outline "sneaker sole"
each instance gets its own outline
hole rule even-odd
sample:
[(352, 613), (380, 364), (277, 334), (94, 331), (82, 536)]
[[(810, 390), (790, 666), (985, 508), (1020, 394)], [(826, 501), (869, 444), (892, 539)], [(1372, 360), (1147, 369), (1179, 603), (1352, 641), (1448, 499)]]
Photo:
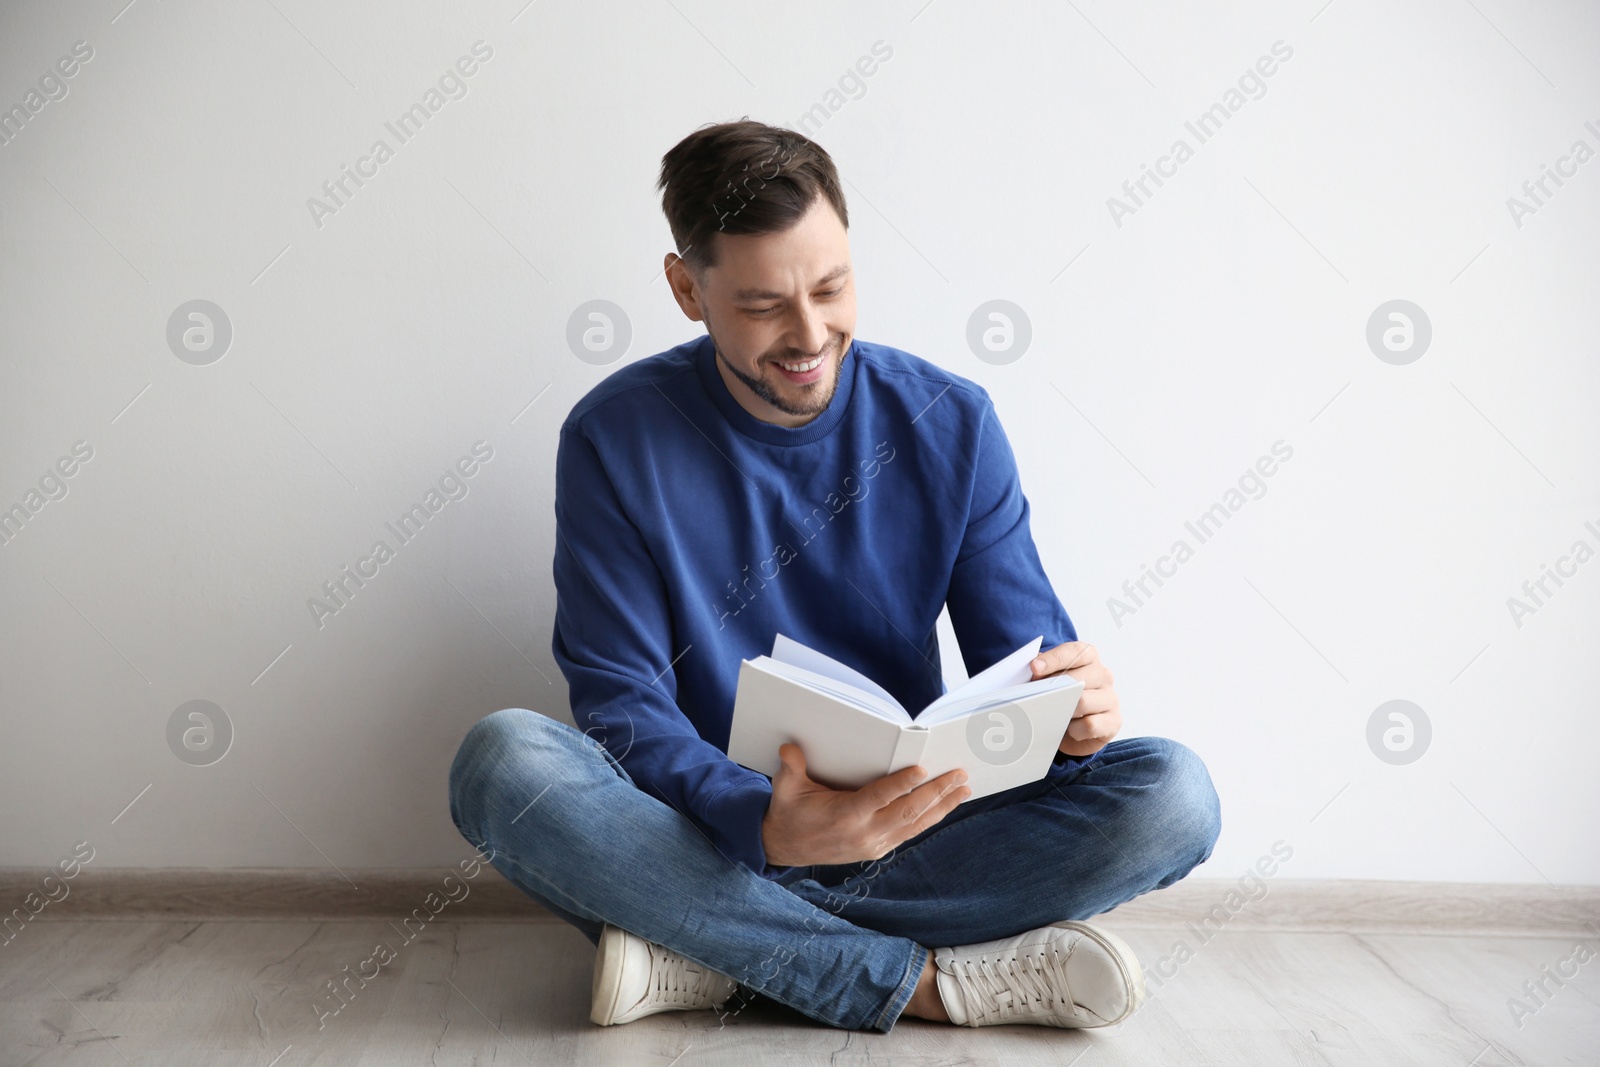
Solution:
[(1128, 1018), (1142, 1006), (1147, 996), (1143, 972), (1130, 946), (1117, 935), (1100, 927), (1076, 920), (1064, 920), (1052, 923), (1052, 927), (1077, 931), (1104, 949), (1116, 962), (1129, 994), (1127, 1007), (1120, 1015), (1088, 1028), (1098, 1028), (1112, 1026)]
[(626, 931), (606, 923), (603, 927), (597, 949), (592, 982), (590, 1019), (594, 1024), (604, 1026), (613, 1025), (618, 1013), (628, 936)]

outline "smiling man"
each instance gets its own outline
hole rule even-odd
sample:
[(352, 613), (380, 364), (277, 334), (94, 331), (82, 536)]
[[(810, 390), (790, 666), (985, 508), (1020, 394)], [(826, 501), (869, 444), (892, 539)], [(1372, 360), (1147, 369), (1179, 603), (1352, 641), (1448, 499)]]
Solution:
[[(745, 995), (770, 997), (830, 1026), (888, 1032), (902, 1014), (965, 1025), (1109, 1026), (1131, 1015), (1144, 999), (1143, 973), (1125, 942), (1086, 919), (1181, 878), (1209, 856), (1219, 830), (1219, 803), (1204, 765), (1188, 747), (1155, 736), (1114, 740), (1122, 721), (1111, 673), (1078, 634), (1041, 567), (1013, 454), (985, 389), (903, 350), (855, 338), (856, 296), (845, 199), (831, 157), (811, 140), (787, 130), (743, 120), (698, 129), (665, 154), (659, 184), (676, 249), (663, 264), (673, 299), (706, 334), (615, 371), (576, 404), (562, 425), (557, 455), (554, 655), (568, 682), (574, 726), (524, 708), (497, 710), (471, 728), (450, 770), (450, 808), (457, 827), (508, 879), (596, 943), (590, 1019), (605, 1026), (676, 1008), (738, 1011)], [(936, 624), (946, 606), (968, 672), (978, 671), (1043, 633), (1035, 678), (1065, 671), (1085, 683), (1075, 716), (1044, 779), (969, 802), (960, 769), (928, 781), (909, 767), (855, 790), (835, 790), (809, 778), (800, 746), (785, 744), (773, 779), (726, 758), (740, 660), (767, 652), (780, 631), (867, 674), (908, 708), (923, 708), (943, 692)]]

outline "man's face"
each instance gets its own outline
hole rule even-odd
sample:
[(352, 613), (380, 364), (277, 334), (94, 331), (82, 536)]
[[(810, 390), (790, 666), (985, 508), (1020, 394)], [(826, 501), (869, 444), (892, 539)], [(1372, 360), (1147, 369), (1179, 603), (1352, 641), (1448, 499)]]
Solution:
[(749, 235), (716, 234), (717, 264), (696, 278), (676, 254), (666, 255), (667, 273), (675, 297), (690, 320), (703, 321), (716, 349), (719, 371), (730, 392), (747, 411), (763, 421), (791, 427), (803, 425), (825, 410), (833, 397), (853, 335), (856, 309), (847, 233), (828, 200), (820, 196), (793, 227), (780, 233)]

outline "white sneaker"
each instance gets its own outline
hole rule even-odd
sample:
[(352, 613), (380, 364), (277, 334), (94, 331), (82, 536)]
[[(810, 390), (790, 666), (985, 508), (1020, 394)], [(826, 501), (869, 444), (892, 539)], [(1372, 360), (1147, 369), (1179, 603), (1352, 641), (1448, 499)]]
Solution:
[(601, 1026), (626, 1023), (657, 1012), (720, 1007), (737, 988), (733, 981), (664, 947), (609, 924), (604, 924), (599, 942), (593, 971), (591, 1021)]
[(1060, 921), (1016, 936), (966, 946), (935, 949), (936, 985), (945, 1008), (955, 1025), (1032, 1024), (1075, 1028), (1108, 1027), (1130, 1016), (1145, 1000), (1144, 974), (1128, 944), (1112, 933), (1082, 921)]

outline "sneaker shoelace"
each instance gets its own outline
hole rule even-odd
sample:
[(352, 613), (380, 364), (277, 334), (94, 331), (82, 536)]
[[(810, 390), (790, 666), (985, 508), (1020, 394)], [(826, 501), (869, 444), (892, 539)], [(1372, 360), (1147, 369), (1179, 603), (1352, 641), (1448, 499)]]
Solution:
[(657, 1000), (676, 1005), (697, 1006), (709, 1003), (710, 989), (714, 982), (712, 972), (674, 952), (653, 945), (651, 949), (652, 965), (652, 986)]
[[(969, 1019), (986, 1021), (995, 1016), (1005, 1019), (1052, 1014), (1058, 1004), (1065, 1005), (1075, 1017), (1079, 1011), (1060, 963), (1065, 957), (1051, 946), (1047, 955), (1042, 951), (1022, 949), (1009, 958), (994, 960), (988, 957), (955, 961), (955, 978), (963, 993)], [(1057, 981), (1061, 986), (1059, 993), (1055, 988)]]

